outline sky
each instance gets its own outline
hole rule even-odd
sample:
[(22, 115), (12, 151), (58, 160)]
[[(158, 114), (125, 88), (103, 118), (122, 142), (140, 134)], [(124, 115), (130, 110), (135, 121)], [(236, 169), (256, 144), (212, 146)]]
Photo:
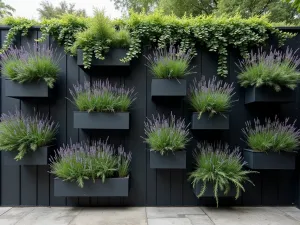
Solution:
[[(80, 9), (78, 8), (82, 8), (85, 9), (89, 17), (93, 14), (93, 7), (96, 7), (100, 9), (105, 9), (106, 15), (110, 16), (112, 18), (116, 18), (121, 17), (121, 12), (115, 9), (113, 2), (110, 0), (66, 0), (67, 3), (75, 3), (75, 8)], [(39, 16), (37, 10), (35, 9), (39, 8), (39, 3), (43, 0), (3, 0), (3, 2), (10, 5), (14, 8), (17, 9), (13, 16), (18, 16), (25, 17), (31, 19), (38, 19)], [(54, 4), (52, 5), (58, 5), (58, 3), (62, 0), (47, 0), (52, 3)]]

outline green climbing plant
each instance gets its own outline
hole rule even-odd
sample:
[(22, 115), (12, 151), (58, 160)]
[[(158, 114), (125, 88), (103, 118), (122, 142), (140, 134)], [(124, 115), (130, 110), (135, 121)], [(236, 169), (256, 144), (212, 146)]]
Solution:
[(25, 37), (28, 33), (29, 28), (33, 27), (32, 26), (37, 24), (37, 22), (33, 20), (28, 19), (21, 17), (15, 17), (17, 18), (11, 17), (7, 17), (2, 20), (2, 23), (11, 27), (8, 32), (5, 40), (0, 51), (0, 53), (2, 53), (8, 49), (13, 43), (17, 35), (20, 34)]
[[(129, 17), (122, 19), (112, 20), (105, 16), (102, 11), (96, 10), (94, 18), (85, 18), (67, 14), (59, 18), (43, 20), (40, 24), (42, 35), (38, 40), (43, 42), (49, 34), (60, 44), (64, 46), (65, 52), (75, 56), (78, 48), (83, 49), (84, 65), (88, 69), (93, 56), (99, 59), (104, 59), (106, 54), (111, 47), (119, 47), (128, 48), (127, 55), (120, 61), (127, 62), (141, 55), (142, 46), (146, 44), (159, 48), (164, 48), (172, 44), (179, 46), (180, 51), (185, 52), (190, 49), (192, 56), (196, 55), (196, 46), (204, 46), (210, 51), (218, 54), (218, 74), (224, 77), (228, 75), (227, 60), (229, 47), (237, 48), (244, 59), (249, 57), (249, 50), (254, 47), (256, 48), (265, 44), (268, 39), (275, 37), (278, 41), (279, 46), (283, 45), (286, 39), (294, 36), (294, 34), (280, 30), (275, 27), (264, 17), (255, 17), (244, 19), (238, 16), (230, 17), (217, 17), (212, 15), (208, 16), (189, 17), (185, 16), (181, 18), (171, 15), (164, 15), (160, 10), (150, 14), (131, 12)], [(33, 21), (22, 18), (13, 18), (9, 17), (3, 23), (11, 26), (5, 42), (2, 51), (6, 49), (11, 45), (14, 38), (20, 31), (23, 36), (27, 34), (28, 30), (32, 25), (37, 24)]]

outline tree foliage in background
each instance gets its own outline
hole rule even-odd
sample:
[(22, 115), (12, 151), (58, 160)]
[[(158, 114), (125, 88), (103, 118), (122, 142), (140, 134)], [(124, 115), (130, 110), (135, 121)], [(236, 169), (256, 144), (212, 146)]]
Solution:
[(151, 12), (155, 7), (157, 4), (159, 0), (110, 0), (113, 1), (116, 8), (120, 10), (124, 13), (127, 14), (129, 11), (131, 9), (136, 12), (142, 12), (143, 10), (147, 13)]
[(66, 14), (73, 14), (78, 16), (82, 16), (86, 17), (86, 13), (85, 9), (75, 9), (75, 4), (73, 3), (69, 3), (69, 4), (65, 1), (61, 1), (58, 6), (55, 6), (50, 2), (46, 0), (45, 0), (40, 3), (40, 8), (37, 9), (38, 13), (39, 11), (40, 19), (46, 19), (59, 18), (61, 15)]
[(184, 14), (196, 16), (201, 15), (208, 15), (212, 14), (217, 7), (218, 3), (218, 0), (160, 0), (158, 6), (161, 9), (167, 14), (171, 14), (173, 13), (178, 16), (183, 16)]
[(225, 14), (232, 16), (240, 14), (242, 18), (249, 18), (253, 16), (259, 16), (268, 15), (269, 20), (272, 22), (299, 23), (300, 19), (299, 18), (300, 16), (296, 9), (300, 12), (300, 0), (235, 0), (112, 0), (118, 8), (127, 13), (131, 9), (136, 12), (141, 12), (144, 7), (147, 14), (157, 8), (161, 9), (166, 15), (174, 14), (180, 17), (186, 14), (195, 16), (204, 15), (209, 15), (213, 14), (220, 15)]
[(260, 1), (254, 0), (219, 0), (218, 9), (217, 7), (216, 13), (221, 15), (222, 14), (226, 14), (230, 16), (234, 16), (236, 14), (240, 14), (244, 18), (248, 18), (254, 16), (259, 16), (268, 15), (268, 19), (273, 22), (282, 22), (291, 23), (299, 21), (299, 15), (296, 9), (292, 5), (281, 0), (258, 0)]
[(6, 4), (1, 0), (0, 1), (0, 18), (2, 18), (6, 16), (12, 16), (12, 13), (15, 12), (15, 9), (11, 6), (7, 4)]

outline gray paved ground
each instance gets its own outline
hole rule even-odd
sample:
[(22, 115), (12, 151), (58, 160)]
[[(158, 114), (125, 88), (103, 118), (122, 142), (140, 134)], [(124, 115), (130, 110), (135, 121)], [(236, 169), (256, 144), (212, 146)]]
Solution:
[(293, 207), (245, 207), (223, 208), (193, 207), (147, 207), (111, 208), (90, 208), (44, 207), (13, 207), (0, 207), (0, 225), (300, 225), (300, 210)]

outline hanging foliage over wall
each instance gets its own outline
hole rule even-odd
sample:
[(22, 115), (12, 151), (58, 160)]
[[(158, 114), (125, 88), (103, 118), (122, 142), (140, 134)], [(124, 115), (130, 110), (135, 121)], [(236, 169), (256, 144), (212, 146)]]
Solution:
[[(243, 57), (247, 57), (249, 48), (254, 47), (261, 46), (272, 36), (277, 38), (280, 47), (286, 39), (294, 36), (292, 33), (284, 32), (274, 27), (264, 18), (255, 17), (247, 19), (243, 19), (238, 16), (229, 18), (225, 17), (204, 16), (179, 18), (175, 16), (165, 16), (162, 12), (158, 11), (149, 15), (141, 13), (131, 13), (130, 17), (122, 20), (111, 21), (117, 32), (121, 26), (123, 30), (129, 31), (130, 37), (128, 52), (126, 57), (119, 60), (127, 62), (139, 56), (141, 52), (143, 44), (149, 44), (163, 48), (170, 44), (178, 44), (182, 52), (192, 48), (192, 53), (196, 55), (196, 45), (199, 44), (208, 48), (210, 52), (215, 52), (219, 55), (218, 64), (218, 74), (224, 77), (228, 75), (227, 63), (228, 47), (231, 46), (238, 49)], [(88, 30), (93, 30), (91, 21), (98, 18), (84, 18), (71, 15), (65, 15), (58, 19), (43, 20), (39, 25), (41, 26), (42, 36), (38, 41), (43, 41), (49, 35), (53, 36), (59, 43), (64, 46), (66, 53), (76, 54), (75, 48), (79, 48), (86, 49), (85, 54), (85, 66), (89, 68), (89, 60), (96, 51), (89, 51), (90, 42), (78, 40), (83, 36), (79, 34)], [(12, 43), (13, 39), (19, 31), (24, 36), (33, 24), (32, 20), (8, 18), (6, 24), (12, 27), (7, 35), (7, 39), (2, 49), (2, 51), (8, 48)], [(84, 36), (87, 40), (91, 39), (98, 49), (105, 49), (115, 40), (105, 39), (105, 47), (100, 45), (104, 43), (101, 38), (97, 38), (87, 37), (90, 32), (86, 32)], [(101, 53), (99, 58), (102, 59), (106, 56)], [(80, 46), (77, 45), (80, 41)]]

